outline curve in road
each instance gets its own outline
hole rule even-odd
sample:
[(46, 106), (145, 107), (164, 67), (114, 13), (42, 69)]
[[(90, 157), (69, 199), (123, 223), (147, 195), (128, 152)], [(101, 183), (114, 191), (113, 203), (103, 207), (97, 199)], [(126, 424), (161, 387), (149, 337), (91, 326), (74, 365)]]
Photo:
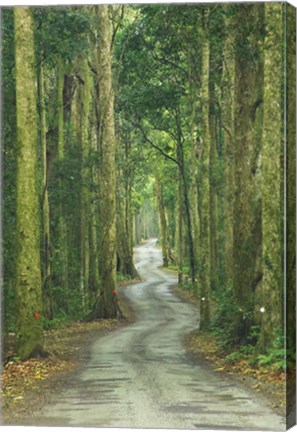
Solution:
[(184, 335), (198, 326), (198, 312), (195, 307), (183, 302), (172, 293), (170, 288), (177, 283), (176, 277), (161, 270), (162, 259), (161, 252), (156, 246), (156, 238), (135, 249), (135, 262), (139, 273), (144, 281), (124, 288), (124, 294), (132, 305), (136, 313), (135, 323), (98, 339), (92, 347), (90, 359), (83, 370), (76, 374), (52, 404), (44, 408), (35, 421), (36, 425), (144, 428), (191, 429), (274, 430), (285, 430), (285, 424), (282, 418), (271, 410), (265, 399), (245, 388), (236, 381), (205, 368), (198, 363), (194, 364), (188, 355), (183, 344)]

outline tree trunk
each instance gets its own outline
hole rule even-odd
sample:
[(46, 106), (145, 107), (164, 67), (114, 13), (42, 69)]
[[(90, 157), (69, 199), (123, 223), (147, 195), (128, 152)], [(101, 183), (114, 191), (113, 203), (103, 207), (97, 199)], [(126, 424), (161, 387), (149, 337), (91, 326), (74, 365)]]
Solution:
[(163, 198), (162, 186), (161, 185), (160, 180), (157, 176), (156, 179), (156, 193), (158, 204), (159, 213), (159, 217), (161, 233), (162, 254), (163, 258), (163, 265), (164, 267), (168, 267), (169, 263), (170, 251), (169, 253), (168, 231), (167, 222), (165, 208)]
[(181, 131), (180, 119), (180, 115), (177, 111), (176, 116), (177, 136), (178, 136), (176, 144), (176, 156), (178, 164), (179, 174), (179, 193), (183, 203), (180, 207), (180, 211), (184, 212), (184, 216), (186, 223), (186, 230), (189, 249), (189, 255), (190, 264), (191, 278), (193, 285), (195, 285), (196, 273), (196, 268), (194, 246), (192, 227), (192, 222), (190, 209), (189, 194), (188, 187), (185, 170), (184, 159), (184, 154)]
[(200, 329), (204, 330), (208, 328), (210, 323), (210, 309), (209, 305), (210, 297), (210, 257), (209, 216), (209, 180), (208, 175), (210, 138), (208, 125), (209, 111), (209, 91), (208, 87), (209, 71), (209, 46), (207, 40), (203, 40), (202, 74), (203, 80), (201, 90), (202, 116), (202, 149), (198, 163), (199, 183), (199, 191), (200, 221), (200, 261), (199, 265), (200, 307)]
[(234, 196), (234, 114), (234, 93), (233, 86), (235, 70), (233, 51), (234, 42), (233, 35), (229, 32), (224, 46), (223, 59), (223, 75), (222, 79), (225, 84), (222, 93), (222, 115), (223, 139), (224, 143), (223, 152), (223, 157), (225, 166), (224, 171), (224, 288), (229, 287), (233, 290), (233, 218)]
[(101, 254), (101, 259), (100, 272), (102, 288), (102, 297), (99, 304), (98, 317), (105, 318), (113, 318), (117, 316), (117, 305), (115, 300), (116, 278), (116, 186), (115, 163), (115, 141), (114, 118), (114, 96), (112, 86), (112, 72), (111, 68), (112, 64), (111, 49), (111, 29), (108, 11), (108, 6), (104, 5), (96, 6), (96, 10), (98, 21), (98, 43), (97, 47), (98, 65), (98, 79), (97, 84), (98, 94), (97, 94), (99, 122), (98, 127), (98, 147), (100, 155), (100, 227), (102, 231), (100, 248)]
[(257, 311), (262, 326), (258, 343), (258, 348), (261, 352), (265, 351), (275, 337), (275, 331), (281, 332), (282, 298), (282, 231), (281, 221), (282, 217), (280, 193), (280, 188), (282, 171), (281, 162), (282, 128), (282, 103), (280, 93), (283, 69), (282, 64), (282, 4), (277, 3), (273, 4), (265, 4), (266, 18), (266, 29), (264, 75), (264, 107), (262, 165), (262, 222), (263, 244), (262, 254), (263, 270), (263, 278), (261, 285), (259, 299), (261, 306), (265, 308), (264, 314)]
[(124, 275), (134, 278), (139, 277), (133, 262), (133, 218), (131, 210), (132, 192), (132, 184), (133, 172), (131, 165), (130, 147), (131, 147), (129, 134), (125, 134), (122, 138), (117, 140), (118, 144), (117, 149), (117, 156), (121, 163), (118, 171), (117, 194), (117, 270), (121, 272)]
[(81, 102), (82, 102), (81, 113), (81, 145), (82, 171), (81, 210), (81, 234), (80, 238), (81, 242), (80, 249), (81, 249), (80, 260), (80, 270), (81, 290), (83, 298), (87, 304), (91, 296), (89, 282), (90, 260), (89, 237), (90, 215), (89, 190), (89, 183), (90, 179), (88, 166), (89, 152), (89, 124), (90, 102), (90, 80), (87, 60), (84, 55), (79, 61), (81, 66), (81, 71), (84, 83), (83, 88)]
[(23, 359), (43, 354), (43, 330), (41, 318), (42, 313), (42, 291), (40, 253), (40, 221), (37, 176), (37, 123), (36, 100), (36, 85), (34, 51), (33, 26), (30, 8), (26, 7), (14, 7), (16, 87), (17, 133), (18, 152), (17, 165), (17, 225), (16, 229), (17, 249), (16, 282), (17, 310), (17, 352), (19, 357)]
[(238, 321), (237, 330), (238, 342), (245, 341), (254, 318), (253, 314), (255, 291), (261, 279), (261, 202), (258, 192), (260, 185), (259, 156), (261, 149), (263, 86), (263, 62), (262, 58), (263, 16), (264, 4), (248, 5), (241, 4), (237, 6), (236, 19), (236, 26), (242, 30), (236, 34), (235, 43), (235, 116), (234, 120), (235, 140), (234, 152), (235, 170), (235, 194), (233, 227), (234, 249), (234, 288), (238, 309)]
[(224, 18), (221, 8), (215, 8), (209, 16), (208, 24), (209, 28), (209, 79), (208, 83), (209, 97), (209, 116), (208, 120), (210, 140), (209, 165), (209, 197), (210, 251), (210, 282), (212, 291), (218, 288), (219, 282), (218, 274), (219, 270), (218, 243), (218, 201), (217, 192), (219, 185), (219, 176), (218, 157), (218, 151), (221, 145), (220, 140), (220, 95), (221, 89), (222, 63), (224, 36)]
[[(89, 265), (89, 305), (93, 305), (100, 291), (99, 259), (99, 232), (100, 228), (99, 219), (99, 191), (98, 193), (99, 185), (99, 169), (98, 162), (94, 162), (90, 170), (90, 180), (92, 187), (89, 192), (90, 225), (89, 228), (89, 258), (90, 256)], [(96, 100), (96, 93), (93, 98), (93, 102), (90, 113), (91, 120), (89, 125), (90, 129), (90, 135), (91, 155), (98, 155), (97, 140), (97, 133)]]
[[(58, 219), (58, 250), (59, 248), (58, 257), (58, 264), (59, 278), (61, 286), (65, 292), (68, 292), (68, 284), (69, 280), (68, 269), (68, 242), (67, 227), (64, 213), (63, 202), (63, 196), (64, 192), (62, 179), (59, 180), (59, 190), (60, 194), (59, 198)], [(58, 59), (58, 64), (58, 145), (57, 156), (59, 164), (60, 171), (64, 161), (64, 106), (63, 101), (64, 79), (64, 67), (62, 59)]]
[(286, 31), (284, 43), (285, 45), (285, 61), (283, 70), (287, 72), (283, 78), (285, 81), (286, 87), (283, 82), (284, 92), (286, 96), (286, 102), (284, 122), (286, 129), (285, 131), (287, 140), (285, 158), (285, 166), (286, 170), (285, 177), (286, 182), (283, 186), (283, 190), (286, 191), (285, 196), (286, 215), (285, 238), (286, 245), (284, 257), (284, 274), (286, 278), (284, 292), (286, 308), (284, 320), (286, 324), (285, 334), (287, 355), (286, 362), (287, 369), (286, 378), (286, 388), (287, 396), (286, 411), (287, 429), (296, 424), (296, 365), (295, 361), (296, 353), (296, 9), (291, 5), (286, 2), (283, 6), (286, 23), (285, 27)]
[(42, 161), (42, 201), (43, 241), (44, 255), (43, 286), (43, 300), (44, 314), (47, 319), (52, 320), (53, 318), (53, 304), (51, 280), (50, 242), (50, 225), (49, 202), (48, 196), (47, 161), (47, 152), (46, 129), (45, 95), (44, 86), (44, 73), (42, 65), (40, 65), (38, 71), (39, 96), (40, 116), (40, 137)]
[(176, 217), (177, 221), (176, 228), (176, 244), (175, 248), (177, 251), (178, 279), (178, 284), (182, 286), (183, 280), (183, 269), (184, 247), (183, 224), (183, 193), (182, 178), (181, 173), (179, 168), (178, 173), (178, 181), (177, 196)]
[(119, 263), (118, 268), (121, 274), (134, 278), (138, 277), (136, 269), (133, 262), (133, 254), (130, 246), (129, 237), (128, 239), (129, 234), (127, 230), (127, 226), (125, 223), (125, 219), (123, 205), (122, 206), (119, 199), (117, 205), (118, 209), (117, 210), (117, 249), (118, 259)]

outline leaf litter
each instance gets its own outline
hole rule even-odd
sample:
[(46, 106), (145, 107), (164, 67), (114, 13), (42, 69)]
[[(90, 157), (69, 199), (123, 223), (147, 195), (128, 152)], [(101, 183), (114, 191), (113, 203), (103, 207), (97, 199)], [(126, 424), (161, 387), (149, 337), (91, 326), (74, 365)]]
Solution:
[[(185, 338), (185, 345), (195, 359), (199, 361), (205, 361), (208, 366), (217, 373), (223, 373), (231, 376), (239, 380), (254, 391), (260, 392), (269, 399), (273, 408), (281, 415), (285, 415), (286, 405), (286, 387), (289, 379), (296, 379), (285, 374), (285, 371), (277, 371), (273, 370), (268, 367), (257, 366), (253, 367), (249, 364), (248, 358), (235, 360), (230, 362), (226, 358), (230, 352), (227, 352), (220, 346), (218, 338), (209, 332), (203, 332), (198, 330), (198, 321), (197, 324), (197, 329)], [(192, 291), (175, 286), (171, 289), (182, 300), (193, 304), (199, 308), (199, 301)]]
[(23, 416), (28, 417), (33, 412), (45, 403), (52, 393), (56, 392), (59, 386), (63, 385), (63, 381), (69, 373), (73, 372), (86, 358), (86, 352), (89, 348), (91, 342), (101, 335), (121, 326), (128, 322), (113, 319), (107, 320), (99, 320), (88, 323), (78, 322), (71, 323), (59, 328), (44, 331), (45, 351), (49, 355), (44, 358), (34, 358), (22, 361), (16, 356), (14, 335), (10, 334), (5, 344), (5, 351), (3, 357), (5, 364), (2, 369), (1, 378), (1, 387), (2, 391), (1, 406), (1, 420), (0, 424), (18, 424)]

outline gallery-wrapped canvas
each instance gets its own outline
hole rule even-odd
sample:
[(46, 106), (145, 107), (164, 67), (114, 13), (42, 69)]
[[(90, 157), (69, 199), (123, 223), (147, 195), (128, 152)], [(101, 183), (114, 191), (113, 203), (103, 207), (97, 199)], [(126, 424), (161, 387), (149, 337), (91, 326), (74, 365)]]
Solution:
[(109, 428), (285, 431), (296, 424), (296, 10), (289, 2), (186, 3), (7, 6), (1, 7), (2, 145), (2, 292), (1, 427), (14, 425)]

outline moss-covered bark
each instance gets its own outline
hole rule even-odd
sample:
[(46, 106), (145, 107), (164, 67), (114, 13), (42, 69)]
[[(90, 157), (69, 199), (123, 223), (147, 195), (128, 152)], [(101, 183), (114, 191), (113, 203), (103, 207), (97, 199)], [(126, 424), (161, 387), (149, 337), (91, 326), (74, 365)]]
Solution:
[(117, 270), (124, 275), (134, 278), (139, 277), (133, 262), (133, 217), (131, 208), (132, 196), (133, 168), (133, 164), (131, 158), (131, 138), (129, 132), (124, 132), (121, 137), (117, 136), (117, 159), (118, 163), (117, 176), (117, 221), (116, 225), (117, 235)]
[(133, 262), (133, 254), (130, 245), (129, 237), (129, 233), (127, 229), (124, 205), (122, 204), (120, 198), (117, 201), (117, 249), (118, 271), (122, 274), (134, 278), (138, 277), (136, 269)]
[[(65, 218), (63, 200), (63, 180), (60, 176), (59, 183), (59, 195), (58, 218), (58, 252), (56, 261), (58, 266), (58, 272), (59, 284), (63, 290), (68, 291), (69, 278), (68, 269), (68, 237), (67, 226)], [(64, 81), (64, 66), (63, 61), (60, 57), (58, 60), (57, 75), (57, 88), (58, 130), (57, 159), (60, 169), (63, 166), (65, 153), (64, 130), (64, 105), (63, 101)]]
[(296, 356), (296, 9), (287, 3), (283, 5), (284, 12), (285, 38), (284, 42), (285, 46), (285, 65), (284, 90), (286, 97), (286, 105), (284, 122), (286, 127), (286, 154), (285, 165), (286, 169), (285, 176), (286, 182), (284, 186), (286, 192), (285, 196), (286, 216), (285, 238), (286, 244), (285, 254), (284, 258), (285, 262), (285, 302), (286, 306), (285, 317), (286, 328), (285, 329), (286, 338), (287, 360), (287, 395), (286, 408), (287, 428), (293, 427), (296, 423), (296, 382), (294, 378), (296, 367), (294, 360)]
[(208, 123), (210, 139), (209, 162), (209, 219), (210, 229), (209, 233), (210, 237), (210, 283), (212, 291), (218, 287), (218, 208), (217, 189), (218, 185), (217, 150), (219, 147), (218, 127), (219, 107), (219, 97), (222, 69), (222, 47), (223, 39), (222, 35), (224, 26), (224, 21), (221, 9), (214, 9), (210, 15), (208, 24), (209, 28), (209, 78), (208, 82), (209, 100), (209, 106)]
[(282, 5), (278, 3), (266, 3), (265, 8), (266, 36), (265, 41), (264, 88), (263, 146), (262, 151), (262, 230), (263, 237), (262, 254), (263, 276), (258, 300), (265, 309), (264, 313), (257, 312), (261, 322), (261, 329), (258, 348), (262, 353), (270, 346), (276, 331), (280, 331), (282, 314), (282, 252), (282, 227), (281, 220), (282, 210), (280, 196), (280, 188), (282, 171), (281, 162), (282, 130), (282, 107), (281, 92), (282, 70)]
[(164, 203), (163, 197), (162, 186), (159, 177), (156, 177), (156, 195), (158, 203), (159, 217), (161, 232), (161, 243), (162, 247), (163, 265), (164, 267), (168, 267), (169, 263), (169, 257), (170, 255), (168, 237), (168, 230), (167, 221)]
[(17, 120), (17, 141), (18, 145), (17, 170), (17, 225), (16, 229), (17, 249), (16, 282), (17, 306), (17, 353), (23, 359), (43, 353), (43, 331), (41, 318), (42, 312), (42, 291), (40, 257), (40, 220), (37, 178), (37, 123), (36, 100), (36, 83), (32, 17), (28, 7), (16, 7), (14, 11), (15, 37), (16, 98)]
[(80, 238), (81, 242), (81, 252), (80, 259), (81, 263), (80, 267), (81, 289), (83, 297), (89, 300), (90, 296), (89, 276), (90, 266), (89, 230), (90, 222), (90, 218), (89, 187), (90, 179), (88, 166), (89, 150), (90, 145), (89, 142), (89, 124), (90, 102), (90, 81), (89, 70), (86, 57), (82, 56), (79, 60), (81, 67), (82, 78), (84, 83), (81, 98), (82, 105), (81, 106), (81, 157), (82, 161), (81, 176), (82, 180), (81, 201), (81, 234)]
[(117, 307), (114, 293), (116, 286), (116, 184), (115, 161), (115, 141), (114, 118), (114, 95), (112, 85), (112, 76), (111, 65), (112, 61), (111, 52), (111, 26), (108, 13), (108, 6), (104, 5), (96, 6), (96, 10), (98, 21), (98, 43), (97, 48), (98, 72), (96, 85), (98, 90), (97, 98), (98, 104), (98, 147), (100, 154), (100, 227), (102, 231), (100, 242), (101, 261), (100, 270), (102, 289), (102, 298), (100, 304), (100, 315), (105, 318), (112, 318), (117, 316)]
[(208, 175), (209, 157), (210, 139), (208, 123), (209, 113), (209, 90), (208, 86), (209, 72), (209, 45), (206, 38), (203, 43), (202, 70), (202, 75), (203, 79), (201, 89), (202, 126), (202, 138), (203, 142), (200, 157), (198, 161), (199, 178), (198, 182), (199, 186), (199, 194), (198, 201), (200, 209), (199, 211), (200, 217), (200, 251), (199, 255), (200, 259), (199, 266), (200, 307), (200, 328), (203, 330), (209, 327), (210, 321), (210, 310), (209, 306), (210, 296), (210, 237), (209, 232), (210, 228), (209, 223), (209, 180)]
[(177, 200), (176, 213), (176, 218), (177, 222), (176, 227), (176, 242), (175, 248), (177, 252), (178, 277), (178, 283), (181, 285), (183, 281), (183, 270), (184, 248), (184, 243), (183, 228), (184, 224), (183, 217), (184, 212), (183, 210), (184, 206), (182, 176), (181, 171), (179, 168), (178, 175)]
[(48, 186), (48, 179), (47, 172), (48, 174), (47, 157), (47, 143), (46, 134), (47, 130), (46, 123), (45, 98), (44, 72), (42, 64), (41, 66), (40, 64), (38, 72), (39, 103), (40, 123), (40, 138), (42, 161), (42, 206), (43, 238), (44, 257), (43, 260), (43, 298), (44, 314), (47, 319), (53, 319), (53, 299), (52, 294), (51, 271), (50, 248), (50, 214), (49, 209)]
[[(234, 37), (233, 32), (228, 32), (227, 40), (225, 41), (223, 55), (222, 97), (223, 144), (224, 176), (224, 276), (225, 282), (223, 286), (233, 288), (233, 218), (234, 196), (234, 135), (234, 90), (233, 86), (235, 69), (233, 51)], [(229, 27), (230, 21), (225, 24)]]
[(260, 179), (259, 174), (259, 156), (261, 148), (261, 117), (263, 98), (263, 63), (262, 56), (263, 18), (264, 4), (241, 4), (236, 6), (236, 26), (242, 30), (236, 34), (235, 43), (235, 103), (234, 126), (235, 135), (234, 144), (235, 179), (235, 190), (233, 230), (234, 247), (233, 251), (234, 273), (234, 290), (238, 307), (238, 340), (244, 339), (247, 335), (253, 318), (254, 294), (257, 286), (262, 277), (258, 267), (261, 257), (261, 204), (259, 194)]

